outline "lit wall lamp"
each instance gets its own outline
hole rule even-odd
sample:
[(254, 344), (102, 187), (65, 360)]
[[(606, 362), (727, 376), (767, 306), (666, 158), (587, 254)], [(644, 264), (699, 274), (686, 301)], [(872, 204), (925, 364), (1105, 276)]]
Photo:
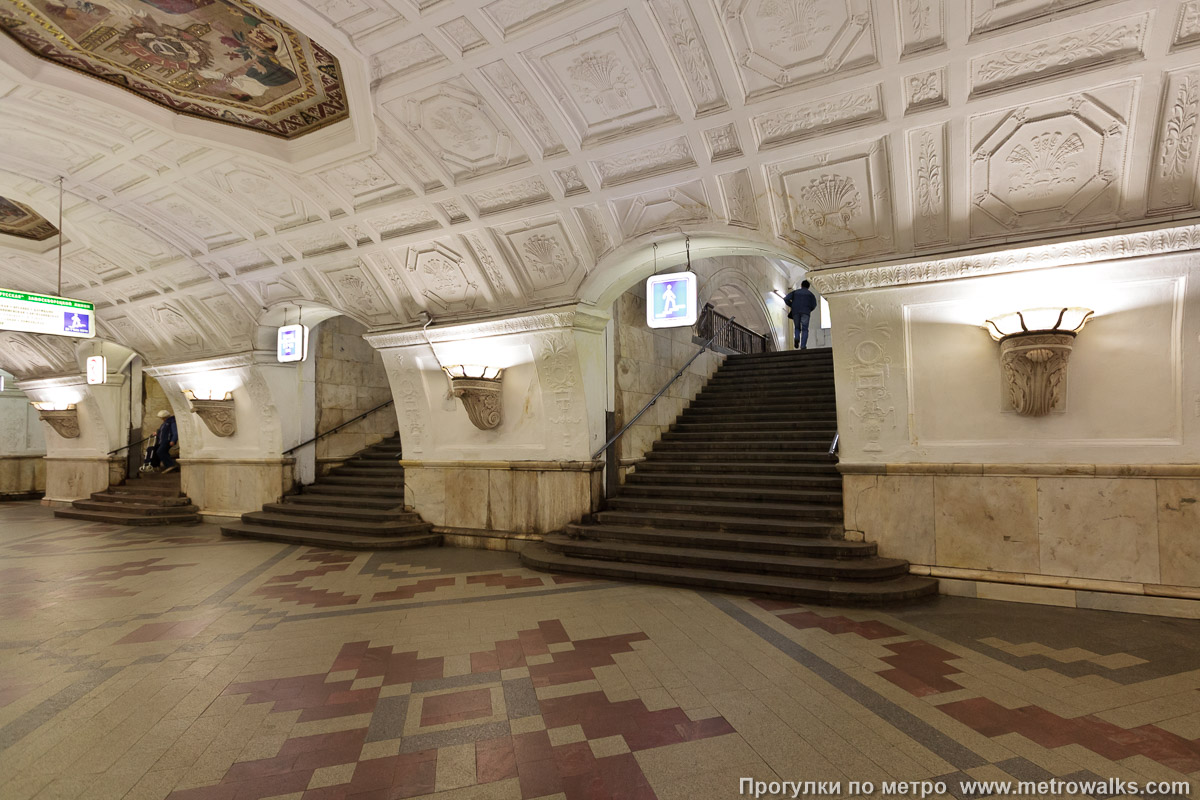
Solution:
[(495, 429), (501, 422), (501, 382), (504, 368), (462, 364), (442, 367), (451, 380), (452, 394), (461, 399), (471, 421), (476, 427), (483, 430)]
[(1066, 308), (1035, 308), (1007, 314), (986, 320), (986, 326), (993, 339), (999, 342), (1002, 371), (1010, 400), (1017, 413), (1027, 416), (1041, 416), (1062, 407), (1068, 362), (1076, 335), (1094, 313), (1091, 309), (1070, 307)]
[(236, 417), (234, 411), (234, 401), (231, 392), (204, 391), (199, 395), (192, 390), (185, 389), (184, 394), (191, 404), (191, 411), (199, 416), (209, 430), (218, 437), (229, 437), (236, 433)]
[(32, 405), (39, 410), (39, 419), (46, 422), (63, 438), (71, 439), (80, 437), (80, 428), (75, 404), (47, 402), (33, 402)]

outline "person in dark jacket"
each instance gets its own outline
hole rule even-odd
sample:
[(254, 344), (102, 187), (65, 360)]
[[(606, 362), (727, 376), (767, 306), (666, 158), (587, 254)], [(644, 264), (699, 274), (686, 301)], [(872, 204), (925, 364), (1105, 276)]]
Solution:
[(175, 416), (166, 410), (158, 412), (158, 417), (163, 420), (156, 434), (155, 448), (151, 461), (153, 466), (162, 468), (162, 472), (166, 473), (178, 470), (178, 466), (170, 452), (171, 448), (178, 444), (178, 435), (177, 422)]
[(794, 348), (801, 349), (806, 349), (809, 330), (810, 315), (817, 305), (817, 300), (815, 296), (809, 289), (810, 281), (804, 280), (799, 288), (785, 296), (784, 301), (790, 310), (789, 314), (794, 324)]

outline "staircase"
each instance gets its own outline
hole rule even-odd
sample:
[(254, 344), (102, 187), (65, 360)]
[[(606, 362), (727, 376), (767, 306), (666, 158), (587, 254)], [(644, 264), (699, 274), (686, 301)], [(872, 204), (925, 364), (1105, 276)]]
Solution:
[(522, 550), (521, 561), (532, 568), (780, 597), (808, 602), (844, 605), (880, 605), (937, 594), (937, 581), (908, 574), (907, 561), (878, 557), (874, 543), (845, 541), (842, 517), (842, 480), (828, 449), (837, 428), (831, 349), (730, 356), (592, 523), (567, 525), (566, 535), (553, 535)]
[(431, 533), (432, 526), (404, 508), (404, 486), (403, 469), (398, 462), (401, 457), (401, 443), (397, 434), (361, 451), (297, 494), (284, 497), (283, 502), (268, 504), (261, 511), (244, 514), (241, 522), (222, 526), (222, 534), (284, 543), (353, 550), (399, 549), (441, 545), (441, 535)]
[(197, 507), (181, 492), (180, 472), (169, 473), (147, 473), (101, 492), (93, 493), (89, 499), (73, 501), (71, 508), (55, 509), (56, 517), (132, 526), (147, 526), (177, 524), (196, 524), (201, 521)]

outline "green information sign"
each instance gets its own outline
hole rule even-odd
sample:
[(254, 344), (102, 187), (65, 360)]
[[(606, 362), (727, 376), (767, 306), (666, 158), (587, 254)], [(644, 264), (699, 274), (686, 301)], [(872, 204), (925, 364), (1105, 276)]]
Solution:
[(93, 338), (95, 334), (95, 308), (93, 303), (66, 298), (0, 289), (0, 329), (81, 338)]

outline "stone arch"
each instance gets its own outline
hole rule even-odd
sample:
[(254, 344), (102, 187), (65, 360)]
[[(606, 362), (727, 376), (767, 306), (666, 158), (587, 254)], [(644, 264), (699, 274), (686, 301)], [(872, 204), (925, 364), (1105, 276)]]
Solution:
[[(693, 230), (678, 228), (668, 233), (643, 237), (628, 242), (601, 258), (578, 291), (579, 301), (606, 309), (627, 290), (655, 272), (686, 263), (689, 250), (692, 261), (731, 255), (756, 256), (772, 260), (797, 274), (808, 269), (797, 251), (788, 250), (777, 242), (757, 237), (742, 228), (715, 229), (710, 226)], [(657, 254), (653, 246), (658, 243)]]
[[(708, 277), (699, 287), (699, 298), (701, 305), (710, 302), (723, 290), (731, 290), (742, 297), (754, 316), (753, 320), (737, 320), (744, 326), (763, 333), (769, 333), (777, 349), (784, 345), (788, 332), (784, 323), (785, 310), (777, 295), (773, 293), (775, 286), (763, 285), (762, 277), (751, 272), (743, 265), (735, 263), (719, 270)], [(774, 302), (769, 302), (768, 298), (774, 298)], [(754, 281), (757, 276), (760, 282)]]

